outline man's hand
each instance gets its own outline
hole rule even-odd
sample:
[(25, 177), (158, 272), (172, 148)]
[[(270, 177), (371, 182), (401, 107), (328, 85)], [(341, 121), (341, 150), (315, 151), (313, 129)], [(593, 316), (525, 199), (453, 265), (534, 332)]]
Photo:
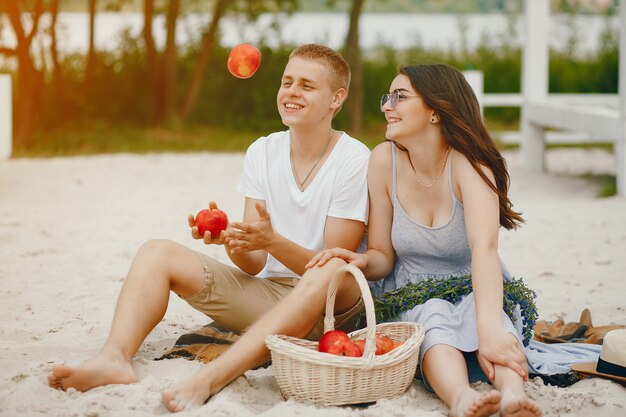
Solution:
[(271, 223), (270, 215), (262, 203), (258, 202), (254, 205), (260, 218), (250, 223), (233, 222), (227, 230), (221, 233), (224, 235), (225, 241), (231, 253), (237, 254), (261, 249), (268, 251), (276, 236)]
[[(191, 234), (194, 239), (202, 239), (205, 244), (216, 244), (221, 245), (225, 243), (225, 234), (228, 228), (221, 232), (219, 236), (213, 237), (209, 231), (206, 231), (202, 237), (200, 234), (198, 228), (195, 224), (195, 218), (193, 214), (188, 214), (188, 223), (191, 230)], [(209, 209), (216, 209), (217, 205), (213, 200), (209, 204)]]

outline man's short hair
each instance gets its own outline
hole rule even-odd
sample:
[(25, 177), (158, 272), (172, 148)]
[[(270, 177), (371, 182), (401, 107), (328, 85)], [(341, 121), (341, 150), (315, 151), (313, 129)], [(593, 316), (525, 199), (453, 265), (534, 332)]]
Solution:
[(307, 44), (298, 47), (291, 52), (289, 59), (297, 57), (318, 62), (325, 66), (328, 70), (330, 74), (330, 80), (331, 88), (335, 91), (341, 88), (345, 89), (346, 93), (348, 92), (351, 78), (351, 73), (348, 65), (344, 58), (336, 51), (326, 46), (315, 44)]

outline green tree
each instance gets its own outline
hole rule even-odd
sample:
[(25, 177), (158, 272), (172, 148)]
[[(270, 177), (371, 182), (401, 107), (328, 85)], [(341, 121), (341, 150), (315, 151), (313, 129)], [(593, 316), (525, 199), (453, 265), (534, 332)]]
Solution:
[(250, 19), (255, 19), (262, 13), (271, 11), (275, 12), (279, 11), (291, 13), (298, 7), (298, 0), (215, 0), (211, 22), (203, 37), (198, 59), (184, 97), (180, 115), (182, 121), (188, 120), (197, 101), (199, 91), (202, 85), (206, 68), (210, 60), (211, 52), (215, 42), (220, 19), (229, 11), (234, 14), (239, 14), (243, 13)]
[[(15, 97), (15, 138), (18, 142), (27, 140), (36, 125), (36, 117), (40, 98), (39, 93), (43, 86), (43, 71), (37, 68), (31, 50), (33, 40), (39, 29), (40, 19), (44, 11), (44, 5), (43, 0), (35, 0), (34, 3), (29, 1), (7, 0), (4, 6), (16, 39), (16, 48), (1, 47), (0, 53), (17, 58), (17, 89)], [(23, 23), (23, 15), (31, 21), (30, 32), (26, 30)], [(20, 7), (25, 5), (24, 10)]]
[(143, 7), (144, 20), (143, 37), (145, 45), (149, 76), (148, 94), (151, 99), (152, 105), (153, 120), (159, 123), (170, 124), (175, 117), (176, 101), (176, 88), (178, 84), (178, 77), (177, 64), (178, 56), (175, 41), (175, 37), (180, 8), (180, 0), (168, 0), (166, 15), (166, 42), (163, 52), (159, 52), (156, 47), (153, 35), (153, 21), (155, 13), (155, 0), (144, 0)]
[(355, 134), (359, 132), (362, 127), (363, 109), (363, 70), (362, 55), (359, 40), (359, 22), (365, 0), (353, 0), (350, 15), (350, 22), (345, 44), (345, 56), (347, 61), (351, 68), (352, 79), (350, 89), (350, 98), (346, 101), (346, 106), (348, 113), (348, 121), (350, 130)]

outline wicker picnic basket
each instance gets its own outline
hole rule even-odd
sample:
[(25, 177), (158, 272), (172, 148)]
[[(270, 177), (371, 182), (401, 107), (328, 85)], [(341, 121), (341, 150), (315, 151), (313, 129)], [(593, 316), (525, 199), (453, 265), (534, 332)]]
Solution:
[[(423, 327), (419, 324), (411, 322), (391, 322), (376, 325), (374, 305), (368, 285), (361, 271), (352, 265), (346, 265), (338, 269), (332, 278), (328, 289), (324, 327), (325, 332), (335, 329), (333, 313), (338, 279), (347, 275), (353, 276), (360, 288), (365, 307), (367, 327), (348, 334), (352, 340), (366, 338), (364, 353), (362, 357), (347, 357), (330, 354), (318, 351), (318, 343), (284, 335), (269, 335), (265, 341), (271, 353), (272, 362), (277, 382), (284, 397), (328, 405), (343, 405), (375, 402), (379, 399), (393, 397), (402, 393), (408, 389), (416, 372), (420, 348), (424, 335)], [(375, 355), (375, 333), (380, 333), (404, 344), (383, 355)]]

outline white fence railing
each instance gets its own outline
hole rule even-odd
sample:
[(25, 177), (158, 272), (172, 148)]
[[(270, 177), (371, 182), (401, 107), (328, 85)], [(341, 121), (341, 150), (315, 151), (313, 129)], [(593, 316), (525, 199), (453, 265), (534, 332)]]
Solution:
[(613, 144), (616, 162), (617, 194), (626, 198), (626, 28), (626, 7), (620, 8), (620, 19), (622, 23), (620, 33), (619, 74), (619, 94), (549, 94), (548, 77), (549, 49), (548, 45), (550, 18), (550, 0), (526, 0), (524, 4), (525, 10), (525, 38), (522, 60), (522, 94), (484, 94), (482, 73), (475, 71), (466, 71), (466, 78), (475, 91), (481, 107), (521, 107), (520, 124), (521, 132), (492, 132), (493, 137), (505, 143), (519, 143), (524, 167), (531, 171), (540, 171), (545, 169), (545, 148), (547, 143), (570, 143), (609, 142)]
[(525, 0), (525, 39), (522, 58), (522, 89), (523, 99), (521, 119), (522, 139), (520, 143), (523, 164), (528, 170), (539, 171), (545, 169), (545, 147), (547, 139), (546, 134), (550, 129), (571, 130), (587, 134), (593, 139), (609, 139), (614, 145), (616, 164), (617, 191), (620, 196), (626, 197), (626, 29), (624, 24), (626, 20), (626, 7), (620, 7), (620, 20), (622, 24), (620, 28), (619, 75), (619, 96), (616, 106), (605, 106), (601, 107), (587, 103), (582, 104), (571, 101), (558, 102), (549, 95), (549, 80), (548, 73), (549, 49), (548, 45), (550, 16), (550, 0)]
[[(574, 112), (580, 106), (587, 108), (593, 108), (595, 112), (616, 112), (619, 105), (619, 94), (558, 94), (548, 94), (545, 100), (558, 106), (571, 105)], [(488, 107), (523, 107), (523, 95), (519, 93), (484, 93), (483, 72), (475, 70), (464, 71), (464, 75), (474, 91), (482, 110)], [(613, 128), (608, 132), (606, 128), (590, 129), (586, 132), (574, 130), (572, 125), (572, 129), (545, 132), (544, 139), (546, 143), (558, 144), (603, 143), (612, 142), (616, 140)], [(521, 131), (498, 131), (490, 132), (495, 139), (505, 144), (521, 144)]]
[(0, 74), (0, 160), (10, 158), (12, 151), (12, 93), (11, 76), (7, 74)]

